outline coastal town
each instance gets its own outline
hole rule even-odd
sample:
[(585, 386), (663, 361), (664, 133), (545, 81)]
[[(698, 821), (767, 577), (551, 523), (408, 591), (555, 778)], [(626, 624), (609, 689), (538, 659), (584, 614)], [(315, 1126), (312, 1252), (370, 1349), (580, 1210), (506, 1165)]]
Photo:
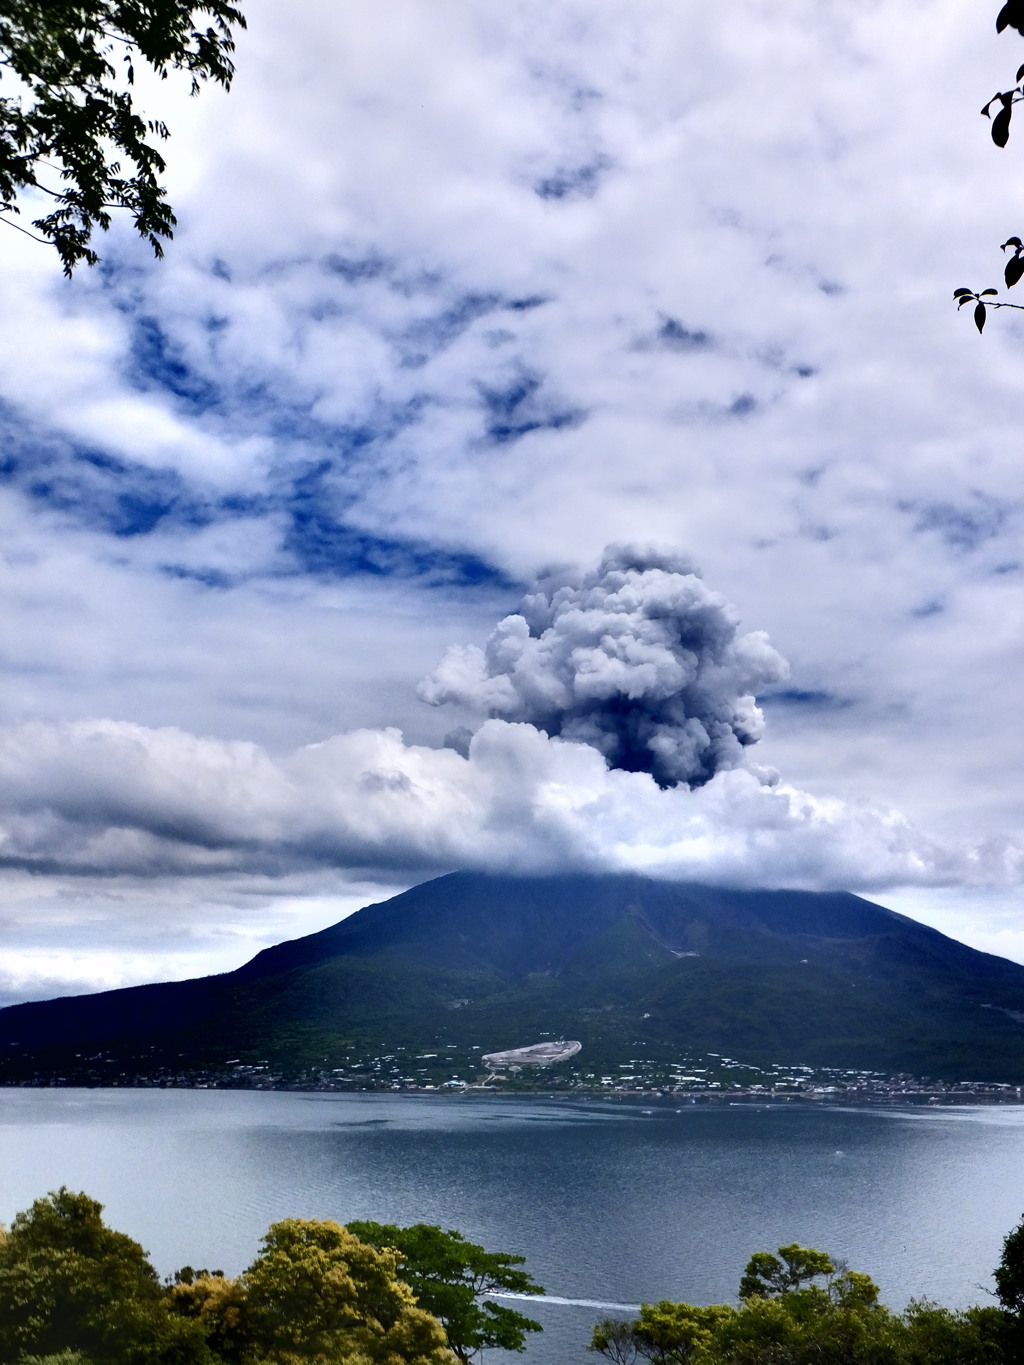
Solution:
[(644, 1056), (644, 1044), (637, 1043), (638, 1056), (602, 1069), (586, 1062), (585, 1050), (577, 1040), (549, 1039), (496, 1053), (439, 1042), (435, 1050), (418, 1052), (400, 1046), (381, 1054), (351, 1052), (344, 1064), (284, 1070), (267, 1059), (230, 1058), (214, 1066), (133, 1065), (101, 1052), (76, 1058), (76, 1066), (57, 1073), (28, 1074), (11, 1083), (26, 1086), (97, 1086), (435, 1094), (524, 1094), (634, 1099), (691, 1104), (756, 1103), (957, 1104), (1024, 1103), (1024, 1086), (984, 1079), (940, 1080), (906, 1073), (783, 1062), (761, 1065), (715, 1052), (697, 1053), (672, 1061)]

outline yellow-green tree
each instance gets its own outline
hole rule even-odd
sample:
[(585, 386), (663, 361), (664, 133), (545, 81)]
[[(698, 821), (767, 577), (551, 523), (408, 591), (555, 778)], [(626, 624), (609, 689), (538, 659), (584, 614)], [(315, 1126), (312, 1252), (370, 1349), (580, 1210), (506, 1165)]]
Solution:
[(699, 1306), (670, 1301), (642, 1305), (639, 1318), (632, 1322), (610, 1319), (598, 1324), (594, 1329), (590, 1348), (605, 1355), (617, 1365), (631, 1365), (638, 1356), (657, 1365), (688, 1365), (706, 1356), (722, 1327), (734, 1314), (734, 1310), (726, 1305)]
[(194, 1270), (189, 1266), (175, 1273), (174, 1282), (166, 1289), (166, 1299), (172, 1314), (192, 1320), (197, 1324), (213, 1354), (226, 1362), (240, 1362), (246, 1351), (248, 1342), (245, 1317), (246, 1306), (244, 1289), (241, 1280), (227, 1278), (220, 1271)]
[(867, 1275), (841, 1268), (826, 1254), (791, 1243), (774, 1253), (758, 1252), (749, 1261), (741, 1281), (739, 1308), (722, 1305), (704, 1307), (668, 1302), (643, 1306), (639, 1319), (598, 1323), (590, 1347), (618, 1365), (634, 1365), (638, 1359), (657, 1365), (1017, 1365), (1022, 1358), (1008, 1332), (1008, 1313), (990, 1306), (957, 1313), (923, 1302), (914, 1302), (900, 1315), (879, 1304), (877, 1287)]
[(79, 1351), (95, 1365), (142, 1365), (159, 1362), (177, 1365), (211, 1365), (212, 1357), (200, 1327), (168, 1312), (160, 1282), (142, 1247), (131, 1238), (104, 1225), (101, 1204), (85, 1195), (60, 1188), (17, 1215), (7, 1236), (0, 1243), (0, 1364), (5, 1365), (31, 1358)]
[(397, 1277), (398, 1253), (370, 1247), (334, 1221), (288, 1219), (271, 1225), (257, 1258), (242, 1276), (242, 1321), (249, 1359), (274, 1365), (306, 1365), (310, 1362), (369, 1362), (373, 1365), (454, 1365), (441, 1323), (417, 1305), (410, 1289)]

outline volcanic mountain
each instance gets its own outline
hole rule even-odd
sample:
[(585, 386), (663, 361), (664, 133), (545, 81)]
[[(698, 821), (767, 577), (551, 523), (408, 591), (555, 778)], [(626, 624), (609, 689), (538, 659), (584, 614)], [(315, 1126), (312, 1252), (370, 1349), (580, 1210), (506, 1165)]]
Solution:
[(439, 878), (356, 913), (326, 930), (266, 949), (234, 973), (13, 1006), (0, 1011), (0, 1083), (127, 1083), (185, 1076), (272, 1073), (283, 1078), (340, 1073), (381, 1058), (475, 1057), (551, 1038), (579, 1038), (587, 1071), (613, 1068), (639, 1055), (667, 1060), (710, 1050), (749, 1062), (854, 1067), (952, 1080), (1024, 1081), (1024, 966), (971, 949), (920, 923), (849, 893), (737, 890), (660, 881), (634, 875), (564, 875), (522, 878), (461, 872)]

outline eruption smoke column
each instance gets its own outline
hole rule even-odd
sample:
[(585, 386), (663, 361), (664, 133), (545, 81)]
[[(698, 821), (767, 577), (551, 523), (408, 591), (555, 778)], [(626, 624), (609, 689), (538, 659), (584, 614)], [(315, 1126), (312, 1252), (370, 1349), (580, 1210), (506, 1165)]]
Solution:
[(456, 701), (508, 720), (526, 722), (547, 734), (597, 747), (612, 768), (651, 773), (660, 786), (702, 786), (719, 771), (742, 765), (746, 748), (762, 738), (764, 717), (754, 701), (757, 691), (786, 677), (789, 667), (761, 631), (738, 636), (738, 615), (719, 595), (708, 590), (692, 565), (678, 556), (635, 546), (610, 546), (596, 571), (571, 582), (541, 579), (516, 613), (499, 622), (483, 649), (454, 645), (420, 686), (419, 697), (435, 706)]

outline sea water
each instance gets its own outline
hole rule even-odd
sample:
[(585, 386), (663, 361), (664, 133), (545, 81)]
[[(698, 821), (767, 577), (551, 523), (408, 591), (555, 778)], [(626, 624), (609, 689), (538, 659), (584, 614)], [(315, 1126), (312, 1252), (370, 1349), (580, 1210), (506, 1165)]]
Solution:
[(516, 1252), (553, 1299), (520, 1305), (546, 1327), (531, 1340), (526, 1360), (541, 1365), (582, 1363), (593, 1322), (627, 1306), (669, 1297), (699, 1303), (730, 1301), (749, 1254), (794, 1240), (827, 1251), (880, 1282), (885, 1302), (901, 1308), (910, 1297), (930, 1297), (953, 1308), (988, 1301), (1003, 1236), (1024, 1216), (1024, 1107), (846, 1109), (809, 1104), (675, 1105), (470, 1095), (430, 1096), (153, 1090), (0, 1089), (0, 1222), (60, 1184), (84, 1190), (105, 1204), (108, 1223), (140, 1240), (163, 1275), (186, 1263), (236, 1274), (250, 1262), (269, 1223), (288, 1216), (441, 1224), (493, 1250)]

